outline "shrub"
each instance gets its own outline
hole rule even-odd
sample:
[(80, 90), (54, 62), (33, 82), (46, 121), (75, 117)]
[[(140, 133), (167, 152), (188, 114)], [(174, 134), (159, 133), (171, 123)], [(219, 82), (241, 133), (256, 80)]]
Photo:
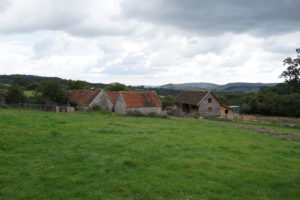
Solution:
[(197, 112), (194, 114), (194, 118), (199, 119), (200, 118), (200, 114), (201, 113)]

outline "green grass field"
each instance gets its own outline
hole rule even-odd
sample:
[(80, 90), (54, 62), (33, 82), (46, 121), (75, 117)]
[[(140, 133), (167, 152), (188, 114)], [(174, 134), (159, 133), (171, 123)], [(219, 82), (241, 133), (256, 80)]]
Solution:
[(300, 125), (297, 124), (293, 126), (293, 127), (282, 124), (278, 124), (275, 122), (263, 122), (265, 121), (259, 122), (242, 122), (235, 120), (230, 120), (213, 117), (211, 117), (205, 118), (209, 120), (216, 121), (229, 122), (239, 124), (250, 125), (256, 127), (261, 127), (269, 130), (273, 130), (286, 133), (300, 134)]
[(144, 200), (155, 199), (189, 200), (193, 199), (252, 200), (275, 200), (300, 199), (300, 143), (236, 128), (223, 126), (212, 123), (194, 120), (183, 120), (139, 117), (128, 117), (107, 113), (98, 113), (94, 112), (70, 114), (60, 114), (38, 111), (6, 109), (0, 111), (0, 200), (10, 199), (14, 200), (23, 199), (29, 200), (92, 199), (139, 199)]

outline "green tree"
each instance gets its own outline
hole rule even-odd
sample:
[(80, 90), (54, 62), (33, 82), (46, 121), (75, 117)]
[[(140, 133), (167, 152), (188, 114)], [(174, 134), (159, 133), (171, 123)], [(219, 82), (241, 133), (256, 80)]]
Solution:
[(105, 89), (107, 91), (129, 91), (130, 89), (125, 85), (121, 83), (115, 82), (116, 83), (112, 83), (108, 85)]
[(21, 77), (16, 77), (13, 81), (12, 79), (11, 85), (18, 86), (26, 87), (29, 83), (27, 80)]
[(287, 65), (287, 69), (280, 75), (280, 77), (285, 79), (285, 82), (289, 88), (291, 92), (299, 92), (300, 94), (300, 49), (296, 49), (297, 54), (297, 58), (293, 59), (290, 57), (287, 58), (283, 61), (284, 65)]
[(19, 103), (26, 102), (26, 96), (24, 95), (24, 91), (22, 87), (13, 85), (9, 87), (7, 91), (7, 101), (10, 103)]
[(174, 104), (173, 99), (174, 101), (175, 97), (171, 95), (166, 95), (168, 96), (164, 96), (160, 97), (161, 102), (163, 107), (164, 108), (168, 106), (172, 106)]
[(36, 94), (40, 95), (41, 99), (46, 100), (53, 101), (59, 103), (67, 103), (67, 93), (66, 91), (57, 80), (49, 80), (51, 81), (46, 81), (41, 83), (39, 88), (37, 89)]
[(76, 80), (68, 80), (67, 83), (67, 89), (70, 90), (75, 90), (88, 89), (89, 87), (88, 83), (84, 81)]

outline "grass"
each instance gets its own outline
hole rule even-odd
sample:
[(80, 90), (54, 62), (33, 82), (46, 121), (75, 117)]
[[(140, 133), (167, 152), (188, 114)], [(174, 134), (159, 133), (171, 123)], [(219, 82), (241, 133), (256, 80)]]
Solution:
[(24, 95), (27, 97), (33, 97), (34, 95), (34, 91), (26, 90), (25, 92), (24, 90)]
[(6, 109), (0, 111), (0, 200), (37, 199), (57, 200), (64, 199), (141, 199), (145, 200), (156, 199), (188, 200), (193, 199), (220, 199), (224, 200), (247, 199), (263, 200), (290, 199), (299, 199), (300, 193), (300, 143), (236, 128), (223, 126), (212, 123), (193, 120), (184, 120), (138, 117), (128, 117), (107, 113), (88, 112), (66, 115), (39, 111)]
[(293, 133), (300, 134), (300, 126), (298, 125), (290, 126), (280, 123), (279, 124), (275, 122), (264, 122), (266, 121), (258, 122), (243, 122), (234, 120), (230, 120), (213, 117), (208, 117), (205, 119), (216, 121), (221, 121), (234, 123), (241, 124), (249, 125), (257, 127), (262, 127), (269, 130), (275, 130), (281, 132), (289, 133)]

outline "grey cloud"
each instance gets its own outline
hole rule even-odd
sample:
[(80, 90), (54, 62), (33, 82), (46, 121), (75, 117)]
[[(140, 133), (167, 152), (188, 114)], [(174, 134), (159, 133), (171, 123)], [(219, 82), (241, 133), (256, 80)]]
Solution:
[(12, 4), (10, 0), (2, 0), (0, 4), (0, 13), (6, 10), (10, 7), (11, 7)]
[(223, 34), (224, 32), (241, 33), (246, 32), (254, 34), (276, 34), (300, 30), (300, 11), (299, 13), (300, 4), (300, 0), (236, 0), (178, 0), (153, 0), (146, 3), (142, 0), (125, 0), (122, 4), (122, 12), (124, 16), (138, 20), (147, 21), (151, 23), (155, 23), (177, 27), (181, 29), (190, 30), (207, 35), (214, 35)]
[(93, 37), (106, 35), (110, 36), (123, 35), (127, 35), (131, 33), (134, 27), (122, 19), (115, 16), (103, 15), (103, 10), (98, 10), (99, 4), (101, 9), (102, 2), (98, 2), (95, 0), (61, 0), (61, 1), (45, 0), (41, 1), (37, 0), (28, 1), (28, 6), (25, 1), (15, 1), (1, 0), (0, 7), (0, 12), (3, 10), (7, 11), (0, 16), (0, 33), (8, 34), (17, 33), (28, 33), (36, 31), (44, 30), (63, 31), (73, 35), (85, 37)]

